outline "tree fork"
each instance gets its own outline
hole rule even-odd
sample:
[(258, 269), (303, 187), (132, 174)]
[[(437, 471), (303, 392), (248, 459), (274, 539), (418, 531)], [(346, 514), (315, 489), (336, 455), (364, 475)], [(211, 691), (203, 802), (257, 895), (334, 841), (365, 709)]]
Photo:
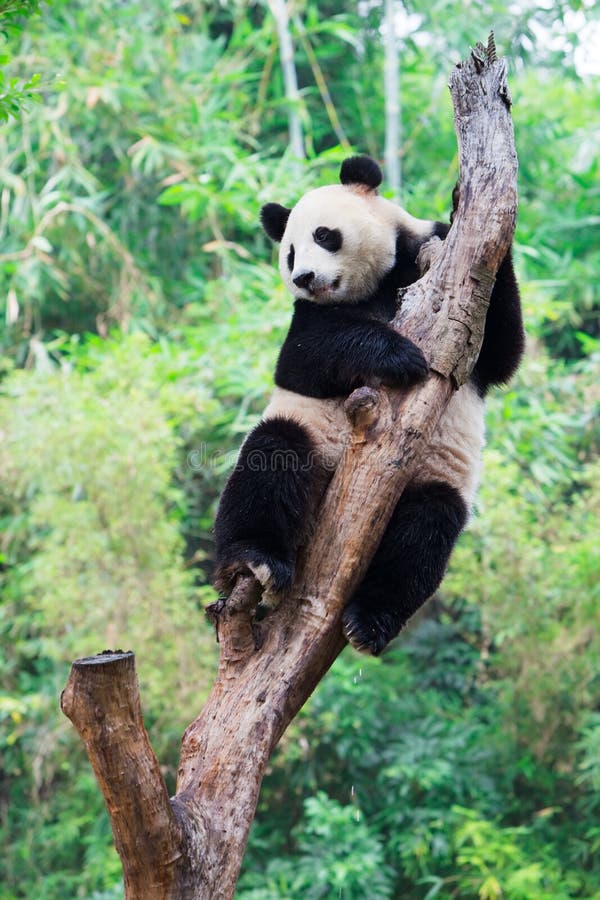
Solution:
[(460, 201), (448, 238), (429, 242), (420, 259), (427, 274), (404, 292), (394, 325), (418, 343), (430, 362), (429, 380), (407, 392), (363, 387), (345, 401), (353, 436), (327, 490), (312, 540), (301, 555), (293, 591), (258, 627), (252, 620), (259, 589), (253, 578), (239, 578), (231, 598), (211, 607), (220, 645), (219, 669), (210, 695), (199, 717), (188, 726), (183, 737), (176, 794), (170, 801), (143, 725), (132, 654), (114, 653), (75, 662), (61, 702), (63, 710), (81, 734), (105, 799), (123, 866), (126, 900), (232, 900), (265, 768), (278, 739), (345, 645), (340, 625), (341, 610), (365, 573), (395, 505), (411, 475), (412, 464), (428, 441), (453, 391), (467, 380), (480, 348), (490, 294), (499, 265), (509, 249), (515, 222), (517, 165), (504, 60), (497, 60), (492, 36), (486, 48), (478, 44), (468, 60), (456, 66), (450, 80), (460, 157)]

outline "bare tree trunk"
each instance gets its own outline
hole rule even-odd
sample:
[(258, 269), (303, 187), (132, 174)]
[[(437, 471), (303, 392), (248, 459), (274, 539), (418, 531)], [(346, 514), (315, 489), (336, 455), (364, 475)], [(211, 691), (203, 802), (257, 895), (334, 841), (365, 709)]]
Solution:
[(384, 16), (384, 84), (385, 122), (385, 148), (384, 153), (386, 180), (392, 192), (393, 198), (396, 202), (400, 202), (402, 185), (402, 175), (400, 155), (401, 117), (399, 66), (398, 50), (395, 23), (395, 0), (385, 0)]
[(516, 208), (516, 161), (504, 63), (497, 61), (492, 39), (487, 51), (479, 44), (468, 61), (457, 66), (451, 78), (461, 162), (461, 202), (447, 241), (428, 245), (432, 265), (424, 278), (407, 290), (396, 324), (420, 345), (431, 361), (432, 373), (428, 381), (408, 392), (360, 388), (347, 399), (346, 408), (354, 434), (327, 492), (313, 539), (301, 559), (292, 595), (257, 628), (251, 620), (259, 589), (253, 578), (239, 578), (232, 596), (212, 610), (220, 641), (220, 663), (215, 683), (204, 709), (183, 735), (176, 796), (170, 801), (142, 722), (132, 654), (117, 652), (74, 662), (61, 706), (82, 736), (110, 814), (115, 841), (123, 863), (127, 900), (228, 900), (232, 899), (266, 764), (280, 736), (344, 646), (340, 625), (341, 610), (366, 570), (395, 505), (452, 392), (466, 380), (478, 354), (492, 285), (513, 233)]
[(280, 56), (284, 82), (285, 95), (288, 106), (289, 140), (292, 153), (298, 160), (305, 157), (302, 125), (299, 112), (300, 101), (294, 57), (293, 44), (289, 24), (289, 18), (286, 0), (268, 0), (270, 9), (276, 24), (280, 50)]

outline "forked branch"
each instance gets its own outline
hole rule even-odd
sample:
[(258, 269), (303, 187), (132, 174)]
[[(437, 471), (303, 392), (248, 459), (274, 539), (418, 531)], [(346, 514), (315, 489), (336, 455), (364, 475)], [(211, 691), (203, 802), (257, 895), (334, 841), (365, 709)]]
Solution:
[(182, 898), (225, 900), (232, 898), (267, 761), (278, 739), (345, 645), (340, 626), (341, 610), (363, 576), (417, 458), (430, 437), (453, 391), (468, 378), (481, 344), (486, 311), (496, 272), (510, 245), (515, 222), (517, 166), (504, 61), (497, 60), (493, 41), (487, 49), (479, 44), (468, 61), (457, 66), (450, 79), (460, 154), (460, 205), (445, 243), (427, 247), (427, 275), (406, 291), (395, 325), (422, 347), (433, 369), (428, 381), (408, 392), (362, 388), (349, 397), (346, 407), (354, 434), (327, 491), (313, 538), (301, 558), (292, 595), (258, 627), (251, 620), (258, 589), (252, 579), (239, 580), (231, 600), (212, 609), (220, 640), (220, 666), (210, 697), (198, 718), (188, 726), (183, 738), (176, 797), (169, 800), (142, 722), (131, 654), (112, 654), (76, 662), (63, 697), (63, 709), (81, 734), (105, 798), (124, 870), (127, 900), (178, 900)]

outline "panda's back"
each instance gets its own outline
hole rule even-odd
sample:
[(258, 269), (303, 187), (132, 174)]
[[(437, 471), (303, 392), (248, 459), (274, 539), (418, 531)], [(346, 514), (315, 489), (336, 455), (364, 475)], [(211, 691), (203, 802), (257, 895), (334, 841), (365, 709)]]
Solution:
[[(415, 485), (434, 481), (446, 483), (458, 490), (469, 508), (474, 500), (480, 476), (482, 451), (485, 441), (484, 402), (470, 382), (453, 394), (427, 446), (422, 450), (411, 480)], [(344, 398), (319, 399), (302, 395), (277, 386), (263, 415), (264, 422), (279, 417), (294, 420), (307, 430), (314, 444), (316, 456), (315, 463), (333, 472), (350, 440), (351, 427), (344, 411)]]

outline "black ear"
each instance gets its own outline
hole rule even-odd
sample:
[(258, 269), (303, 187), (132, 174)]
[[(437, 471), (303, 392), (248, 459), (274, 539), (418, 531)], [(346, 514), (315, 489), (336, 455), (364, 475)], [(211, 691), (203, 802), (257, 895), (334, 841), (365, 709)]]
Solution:
[(268, 203), (261, 208), (260, 217), (263, 228), (268, 236), (275, 242), (281, 242), (291, 210), (277, 203)]
[(383, 177), (381, 169), (377, 163), (371, 158), (367, 156), (357, 156), (346, 159), (343, 163), (340, 172), (340, 180), (343, 185), (350, 185), (355, 184), (364, 185), (372, 189), (376, 189), (381, 184)]

